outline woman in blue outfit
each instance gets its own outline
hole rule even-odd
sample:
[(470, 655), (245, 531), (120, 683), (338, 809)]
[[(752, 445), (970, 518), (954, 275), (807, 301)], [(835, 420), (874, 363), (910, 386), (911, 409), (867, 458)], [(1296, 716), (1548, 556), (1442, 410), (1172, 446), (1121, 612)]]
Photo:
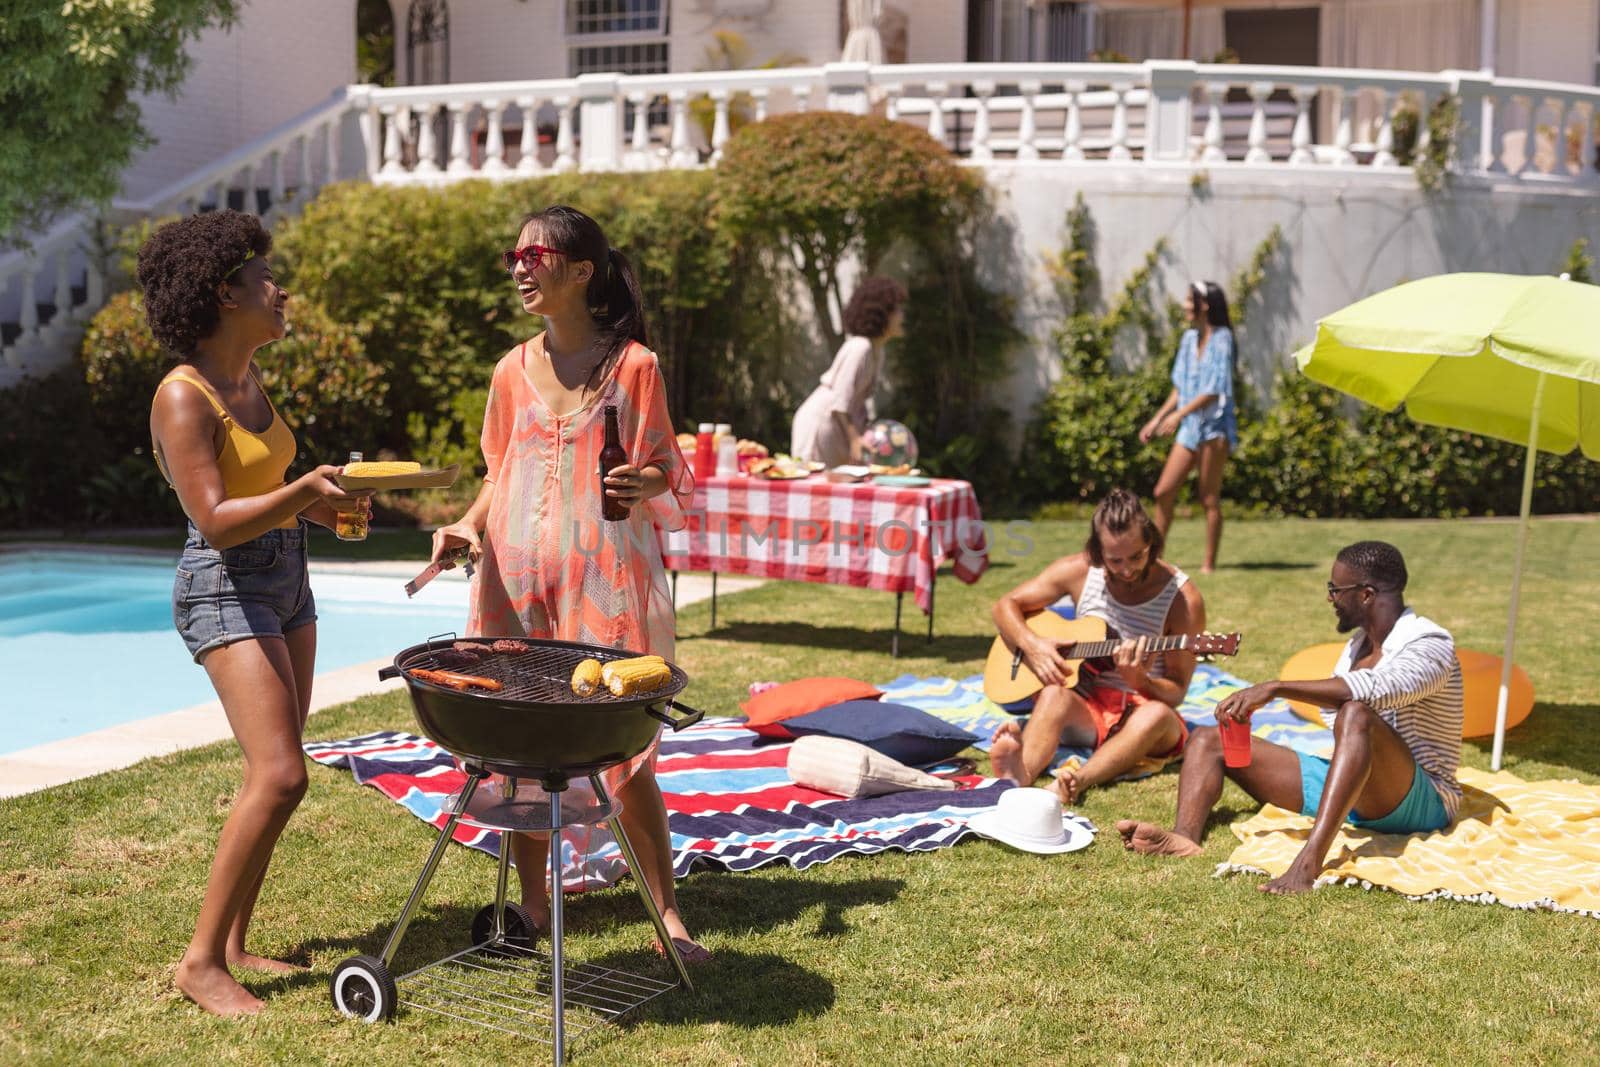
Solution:
[(1192, 470), (1198, 469), (1198, 493), (1206, 517), (1206, 539), (1202, 573), (1213, 573), (1223, 525), (1219, 499), (1223, 469), (1238, 440), (1233, 380), (1236, 350), (1226, 298), (1220, 286), (1209, 281), (1190, 284), (1184, 304), (1191, 326), (1182, 336), (1172, 372), (1173, 390), (1160, 409), (1139, 432), (1141, 442), (1175, 433), (1174, 443), (1154, 491), (1156, 506), (1155, 521), (1164, 539), (1172, 521), (1176, 496)]

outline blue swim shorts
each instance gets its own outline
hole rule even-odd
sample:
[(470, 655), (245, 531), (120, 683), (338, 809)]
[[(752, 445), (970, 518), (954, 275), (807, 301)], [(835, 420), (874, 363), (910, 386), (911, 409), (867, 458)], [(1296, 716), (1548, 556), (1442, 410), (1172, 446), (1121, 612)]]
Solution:
[(308, 578), (305, 524), (293, 529), (273, 529), (243, 544), (220, 550), (210, 546), (190, 522), (187, 541), (178, 565), (172, 600), (174, 623), (196, 663), (215, 647), (250, 638), (281, 638), (288, 632), (316, 621), (317, 613)]
[[(1399, 834), (1425, 833), (1443, 829), (1450, 821), (1442, 799), (1424, 770), (1417, 764), (1411, 786), (1406, 796), (1394, 810), (1376, 819), (1365, 819), (1351, 812), (1347, 820), (1350, 824), (1380, 833)], [(1317, 814), (1330, 764), (1327, 759), (1296, 752), (1300, 765), (1302, 792), (1301, 814), (1312, 817)]]

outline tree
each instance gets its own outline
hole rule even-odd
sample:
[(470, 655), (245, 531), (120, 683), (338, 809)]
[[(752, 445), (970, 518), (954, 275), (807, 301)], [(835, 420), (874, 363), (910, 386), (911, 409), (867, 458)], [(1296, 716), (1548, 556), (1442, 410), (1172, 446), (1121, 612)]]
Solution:
[(792, 258), (811, 294), (819, 333), (833, 350), (842, 339), (831, 323), (830, 304), (844, 306), (838, 272), (849, 256), (857, 256), (870, 274), (897, 238), (924, 246), (930, 236), (960, 228), (982, 198), (982, 178), (960, 167), (945, 148), (919, 129), (883, 118), (832, 112), (810, 112), (777, 116), (745, 128), (729, 140), (717, 170), (721, 217), (738, 237), (751, 242), (773, 241)]
[(142, 125), (136, 94), (159, 92), (174, 94), (189, 69), (184, 45), (210, 26), (228, 27), (236, 20), (241, 0), (16, 0), (0, 22), (0, 113), (7, 115), (0, 134), (0, 234), (14, 240), (20, 230), (41, 227), (57, 214), (87, 202), (108, 201), (117, 191), (120, 175), (137, 151), (154, 142)]

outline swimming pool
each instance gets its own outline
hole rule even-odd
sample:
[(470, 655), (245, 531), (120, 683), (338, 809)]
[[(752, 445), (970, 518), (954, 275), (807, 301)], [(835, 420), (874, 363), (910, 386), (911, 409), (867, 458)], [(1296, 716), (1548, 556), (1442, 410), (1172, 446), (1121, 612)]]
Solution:
[[(27, 551), (0, 553), (0, 661), (9, 664), (10, 677), (0, 686), (0, 754), (215, 700), (206, 672), (192, 662), (172, 622), (171, 594), (176, 560), (105, 552)], [(437, 633), (464, 629), (468, 586), (453, 573), (440, 577), (408, 601), (402, 586), (424, 564), (404, 565), (392, 574), (350, 573), (313, 564), (312, 583), (319, 613), (317, 668), (319, 673), (385, 657)]]

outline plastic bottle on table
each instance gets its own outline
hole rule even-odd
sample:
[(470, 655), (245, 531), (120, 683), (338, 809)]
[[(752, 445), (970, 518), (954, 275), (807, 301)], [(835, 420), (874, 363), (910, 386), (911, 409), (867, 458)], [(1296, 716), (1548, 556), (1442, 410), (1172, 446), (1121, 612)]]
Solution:
[(700, 423), (697, 430), (695, 455), (693, 466), (696, 479), (703, 479), (713, 476), (715, 472), (716, 458), (714, 447), (714, 426), (710, 423)]
[(720, 437), (717, 448), (716, 472), (718, 476), (730, 476), (739, 473), (738, 460), (737, 440), (731, 432), (731, 427), (729, 432)]

